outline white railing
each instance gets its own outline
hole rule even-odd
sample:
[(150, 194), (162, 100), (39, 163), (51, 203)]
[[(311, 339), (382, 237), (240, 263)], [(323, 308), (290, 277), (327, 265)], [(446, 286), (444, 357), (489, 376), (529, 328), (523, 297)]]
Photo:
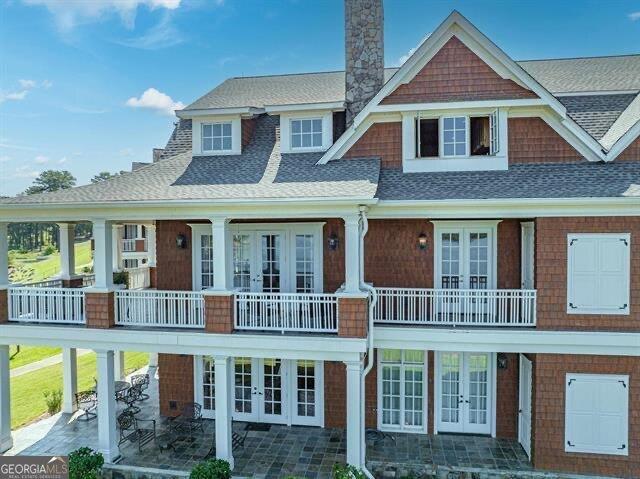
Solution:
[(9, 291), (9, 320), (20, 322), (36, 322), (62, 324), (85, 324), (84, 307), (84, 293), (82, 289), (76, 288), (56, 288), (11, 287)]
[(128, 276), (127, 285), (128, 289), (145, 289), (150, 287), (150, 271), (149, 267), (141, 267), (135, 268), (126, 269)]
[(238, 330), (254, 330), (288, 332), (311, 332), (334, 333), (338, 331), (338, 304), (337, 297), (332, 294), (296, 293), (260, 293), (238, 292), (235, 296), (235, 316), (234, 327)]
[(89, 287), (95, 285), (95, 274), (84, 274), (82, 277), (82, 282), (83, 280), (82, 286), (85, 287)]
[(117, 290), (115, 294), (116, 309), (115, 314), (115, 324), (126, 326), (149, 327), (196, 328), (204, 328), (204, 303), (201, 292), (179, 291), (133, 290)]
[(497, 289), (493, 290), (426, 289), (408, 288), (376, 288), (378, 293), (378, 302), (374, 310), (374, 319), (375, 323), (398, 324), (488, 326), (536, 326), (536, 290)]
[(134, 239), (122, 239), (122, 251), (125, 252), (135, 252), (136, 250), (136, 240)]
[(63, 283), (62, 279), (59, 278), (37, 282), (27, 283), (18, 283), (11, 286), (19, 287), (40, 288), (58, 288), (62, 287)]

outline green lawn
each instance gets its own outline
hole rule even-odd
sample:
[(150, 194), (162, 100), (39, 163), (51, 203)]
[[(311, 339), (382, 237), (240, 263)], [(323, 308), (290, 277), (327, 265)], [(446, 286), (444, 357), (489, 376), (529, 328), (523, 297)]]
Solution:
[(11, 369), (15, 368), (61, 353), (61, 348), (28, 346), (21, 345), (19, 354), (16, 354), (17, 347), (13, 344), (10, 348), (10, 367)]
[[(46, 413), (46, 403), (43, 395), (44, 391), (62, 389), (62, 364), (57, 364), (23, 375), (11, 379), (11, 407), (12, 429), (28, 424)], [(78, 390), (85, 390), (93, 387), (96, 374), (96, 360), (95, 353), (90, 353), (78, 358)], [(127, 374), (148, 364), (148, 353), (125, 352), (125, 367)]]
[[(9, 252), (9, 258), (10, 278), (12, 282), (37, 282), (46, 280), (57, 275), (60, 271), (60, 253), (56, 252), (41, 260), (36, 259), (43, 253), (39, 251), (32, 251), (25, 253), (21, 253), (18, 251), (13, 250)], [(75, 243), (75, 254), (76, 272), (81, 273), (83, 267), (92, 265), (91, 246), (91, 241), (85, 241), (80, 243)]]

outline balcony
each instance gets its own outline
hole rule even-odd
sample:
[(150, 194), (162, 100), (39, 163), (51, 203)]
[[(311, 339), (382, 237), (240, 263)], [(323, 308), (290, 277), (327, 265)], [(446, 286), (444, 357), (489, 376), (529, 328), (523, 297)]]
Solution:
[(200, 292), (180, 291), (134, 290), (120, 290), (115, 293), (116, 308), (115, 313), (115, 324), (122, 326), (203, 329), (205, 325), (204, 320), (204, 303), (203, 296)]
[(148, 251), (148, 243), (146, 238), (140, 238), (136, 239), (121, 239), (122, 252), (126, 253), (143, 252)]
[(85, 324), (85, 311), (84, 293), (82, 289), (76, 288), (46, 287), (11, 287), (8, 294), (9, 310), (8, 321), (19, 322), (65, 324)]
[(536, 323), (536, 290), (497, 289), (493, 290), (483, 290), (396, 288), (377, 288), (378, 302), (374, 310), (374, 323), (379, 324), (405, 324), (429, 326), (513, 327), (534, 327)]

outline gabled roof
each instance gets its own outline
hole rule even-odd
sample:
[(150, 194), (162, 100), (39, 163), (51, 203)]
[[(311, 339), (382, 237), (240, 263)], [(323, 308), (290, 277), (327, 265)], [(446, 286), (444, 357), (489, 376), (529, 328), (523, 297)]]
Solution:
[(569, 116), (593, 137), (598, 140), (601, 140), (615, 122), (637, 96), (638, 95), (634, 93), (626, 94), (597, 94), (562, 96), (557, 97), (567, 109)]

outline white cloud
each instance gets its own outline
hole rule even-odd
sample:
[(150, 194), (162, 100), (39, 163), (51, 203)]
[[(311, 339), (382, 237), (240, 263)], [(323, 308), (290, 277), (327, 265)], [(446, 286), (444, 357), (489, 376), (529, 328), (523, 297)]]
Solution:
[(20, 85), (23, 89), (28, 90), (35, 88), (37, 86), (37, 82), (35, 80), (27, 79), (20, 79), (19, 81)]
[(35, 80), (29, 79), (20, 79), (18, 82), (20, 86), (19, 90), (8, 92), (0, 92), (0, 104), (6, 100), (15, 101), (19, 101), (24, 100), (29, 92), (34, 89), (40, 87), (48, 89), (53, 85), (49, 80), (45, 80), (39, 83)]
[(25, 165), (16, 168), (13, 174), (9, 177), (14, 178), (35, 178), (40, 175), (40, 171), (33, 169), (30, 165)]
[(127, 39), (114, 41), (116, 43), (128, 47), (146, 50), (155, 50), (174, 46), (184, 42), (184, 37), (173, 25), (169, 14), (165, 14), (158, 23), (150, 28), (143, 34), (139, 36)]
[(39, 155), (34, 158), (34, 162), (37, 164), (45, 164), (49, 162), (50, 160), (50, 158), (46, 156), (42, 155)]
[(635, 21), (640, 20), (640, 11), (629, 13), (628, 16), (631, 21)]
[(43, 80), (41, 84), (42, 88), (47, 89), (51, 88), (53, 85), (53, 83), (49, 80)]
[(166, 94), (161, 92), (154, 88), (149, 88), (138, 98), (134, 97), (127, 100), (126, 105), (133, 108), (140, 108), (153, 110), (159, 113), (171, 116), (174, 116), (174, 110), (181, 110), (185, 105), (179, 101), (174, 101), (171, 97)]
[(398, 60), (398, 66), (402, 66), (416, 51), (428, 38), (431, 34), (429, 32), (420, 42), (416, 47), (412, 48), (405, 54), (401, 56)]
[(5, 100), (20, 101), (25, 99), (27, 95), (28, 91), (29, 90), (21, 90), (23, 91), (10, 92), (5, 94), (1, 94), (0, 97), (0, 102), (4, 101)]
[(67, 157), (61, 157), (63, 158), (59, 159), (57, 163), (60, 165), (67, 163), (68, 161)]
[(10, 161), (11, 159), (11, 157), (5, 155), (1, 155), (3, 156), (0, 156), (0, 163), (4, 163)]
[(81, 22), (98, 21), (111, 14), (118, 14), (123, 22), (129, 27), (133, 27), (138, 6), (145, 6), (151, 10), (162, 8), (170, 10), (174, 10), (180, 6), (181, 0), (23, 0), (24, 4), (44, 6), (54, 15), (58, 27), (64, 31), (68, 31)]

